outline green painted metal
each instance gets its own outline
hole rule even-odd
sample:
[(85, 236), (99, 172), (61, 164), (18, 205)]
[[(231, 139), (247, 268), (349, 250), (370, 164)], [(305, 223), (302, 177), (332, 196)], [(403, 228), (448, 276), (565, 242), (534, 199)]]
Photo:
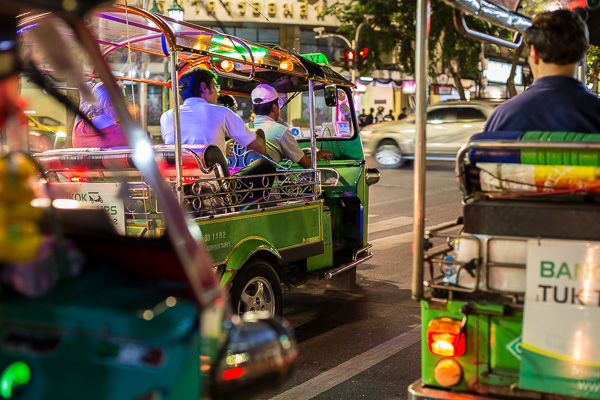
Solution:
[(320, 255), (315, 256), (307, 258), (307, 269), (309, 272), (329, 267), (333, 265), (333, 245), (332, 236), (331, 215), (331, 211), (323, 211), (323, 238), (325, 249), (324, 253)]
[(302, 54), (302, 58), (303, 57), (317, 64), (324, 65), (329, 65), (329, 63), (327, 57), (322, 53), (311, 53), (307, 54)]
[(358, 180), (357, 189), (357, 195), (360, 200), (362, 206), (361, 210), (362, 216), (362, 242), (363, 246), (367, 244), (368, 238), (368, 226), (369, 222), (368, 215), (370, 197), (369, 196), (369, 187), (366, 183), (366, 168), (361, 169), (361, 174)]
[(212, 257), (215, 264), (228, 263), (237, 247), (251, 239), (257, 239), (252, 242), (259, 246), (265, 245), (279, 252), (292, 249), (322, 241), (322, 233), (321, 229), (323, 208), (323, 202), (315, 201), (307, 204), (280, 206), (234, 214), (230, 216), (226, 214), (207, 219), (197, 221), (202, 231), (205, 245)]
[[(331, 139), (318, 139), (317, 147), (320, 149), (330, 150), (333, 154), (334, 161), (350, 161), (355, 160), (359, 162), (364, 160), (364, 154), (362, 144), (358, 135), (357, 135), (350, 139), (343, 139), (339, 138)], [(301, 148), (310, 148), (310, 141), (300, 139), (298, 142)]]
[[(437, 363), (445, 357), (435, 356), (429, 352), (427, 336), (426, 334), (428, 322), (434, 318), (441, 317), (447, 317), (462, 320), (463, 316), (460, 313), (460, 309), (468, 303), (464, 302), (452, 302), (450, 301), (445, 304), (431, 303), (426, 300), (421, 300), (422, 336), (421, 342), (422, 348), (422, 378), (424, 383), (428, 385), (440, 387), (434, 377), (434, 369)], [(452, 390), (467, 391), (467, 382), (471, 382), (475, 380), (477, 375), (477, 361), (479, 356), (478, 335), (478, 318), (468, 318), (466, 329), (466, 350), (465, 355), (453, 358), (463, 367), (463, 378), (460, 383), (453, 387)]]
[[(482, 302), (475, 304), (462, 301), (448, 301), (444, 304), (425, 300), (421, 300), (422, 318), (422, 379), (425, 384), (439, 388), (459, 391), (478, 392), (485, 388), (493, 391), (506, 392), (509, 387), (518, 382), (519, 375), (520, 361), (508, 347), (517, 348), (522, 326), (522, 310), (513, 310), (509, 313), (501, 312), (506, 308), (498, 304), (487, 304)], [(464, 309), (467, 313), (466, 334), (467, 343), (465, 355), (453, 358), (461, 365), (463, 372), (463, 379), (456, 386), (449, 388), (439, 385), (434, 376), (434, 369), (437, 363), (444, 358), (430, 353), (428, 347), (426, 332), (428, 323), (434, 318), (441, 317), (447, 317), (462, 320)]]
[(241, 269), (244, 265), (252, 256), (261, 251), (265, 251), (281, 259), (281, 256), (277, 250), (267, 241), (261, 238), (250, 238), (241, 242), (240, 242), (232, 252), (226, 263), (226, 272)]

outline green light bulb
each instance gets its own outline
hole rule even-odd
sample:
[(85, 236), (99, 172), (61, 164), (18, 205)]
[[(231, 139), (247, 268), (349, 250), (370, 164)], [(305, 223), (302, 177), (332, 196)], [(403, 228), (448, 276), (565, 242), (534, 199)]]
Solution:
[(20, 361), (16, 361), (6, 367), (0, 376), (0, 396), (5, 399), (10, 399), (13, 394), (13, 390), (18, 387), (27, 384), (31, 378), (31, 371), (29, 366), (24, 362)]

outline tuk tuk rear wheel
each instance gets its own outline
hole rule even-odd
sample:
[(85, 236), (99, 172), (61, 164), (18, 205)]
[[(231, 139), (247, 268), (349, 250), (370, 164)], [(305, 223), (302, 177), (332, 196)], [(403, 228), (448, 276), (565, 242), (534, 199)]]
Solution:
[(267, 311), (273, 316), (281, 316), (283, 312), (281, 283), (276, 273), (269, 263), (261, 259), (256, 259), (251, 261), (240, 271), (235, 276), (230, 292), (231, 300), (235, 314), (241, 315), (246, 312)]

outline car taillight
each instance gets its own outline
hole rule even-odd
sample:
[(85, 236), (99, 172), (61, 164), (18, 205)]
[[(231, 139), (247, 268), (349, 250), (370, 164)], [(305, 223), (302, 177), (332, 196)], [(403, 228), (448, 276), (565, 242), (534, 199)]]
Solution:
[(427, 331), (427, 336), (429, 351), (435, 355), (447, 357), (454, 357), (464, 355), (466, 348), (466, 336), (463, 327), (463, 321), (446, 317), (432, 319), (428, 324)]
[(223, 371), (223, 380), (226, 381), (235, 379), (240, 378), (243, 374), (244, 370), (240, 367), (237, 367)]
[(70, 179), (71, 182), (84, 182), (84, 178), (81, 176), (72, 176)]

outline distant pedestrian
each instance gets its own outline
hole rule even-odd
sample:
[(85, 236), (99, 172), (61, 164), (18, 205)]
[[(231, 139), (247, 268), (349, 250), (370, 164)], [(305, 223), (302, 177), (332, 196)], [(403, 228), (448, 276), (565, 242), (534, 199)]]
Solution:
[(364, 108), (362, 111), (360, 115), (358, 117), (359, 123), (359, 127), (363, 127), (367, 125), (366, 120), (367, 122), (367, 115)]
[(380, 106), (377, 109), (377, 114), (376, 112), (375, 119), (376, 123), (379, 123), (383, 121), (384, 117), (383, 110), (384, 112), (384, 107)]
[(383, 117), (383, 121), (389, 122), (390, 121), (394, 121), (395, 119), (393, 115), (393, 110), (390, 109), (388, 114)]
[(374, 123), (374, 108), (370, 108), (370, 113), (366, 116), (365, 120), (365, 124), (368, 125), (370, 125)]
[(401, 120), (407, 117), (407, 111), (408, 111), (406, 107), (403, 107), (402, 110), (403, 111), (399, 114), (397, 119), (400, 120)]

